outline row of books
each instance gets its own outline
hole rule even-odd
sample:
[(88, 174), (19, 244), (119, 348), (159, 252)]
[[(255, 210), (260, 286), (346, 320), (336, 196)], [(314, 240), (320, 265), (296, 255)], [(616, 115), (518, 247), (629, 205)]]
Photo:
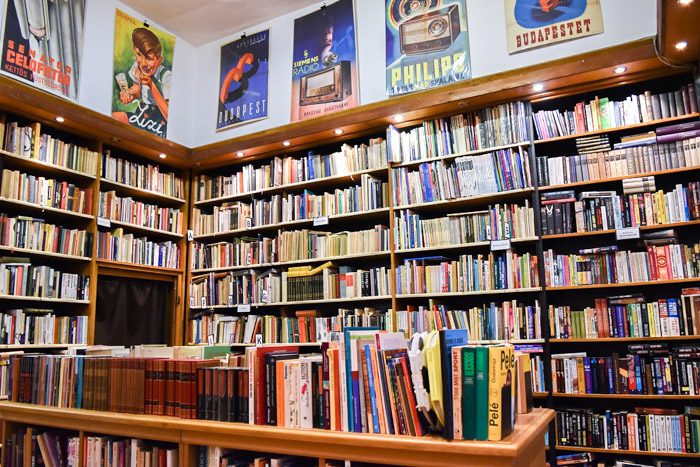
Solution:
[(0, 313), (0, 344), (7, 345), (40, 345), (63, 344), (86, 344), (88, 327), (87, 316), (56, 316), (51, 309), (24, 308), (6, 310)]
[(314, 231), (305, 229), (292, 231), (281, 231), (277, 237), (279, 244), (278, 249), (280, 262), (304, 260), (313, 258), (318, 259), (340, 256), (388, 252), (390, 248), (389, 228), (382, 225), (378, 225), (371, 229), (356, 231), (344, 231), (335, 233)]
[(608, 179), (646, 173), (700, 166), (700, 137), (691, 137), (682, 133), (677, 135), (678, 141), (663, 143), (657, 143), (617, 149), (600, 151), (595, 153), (569, 156), (541, 157), (536, 157), (537, 173), (539, 186), (548, 186)]
[(418, 213), (408, 210), (401, 210), (395, 220), (395, 246), (397, 250), (432, 247), (443, 247), (505, 239), (531, 238), (535, 236), (534, 219), (533, 209), (530, 205), (529, 200), (525, 200), (524, 205), (510, 204), (489, 205), (487, 210), (448, 214), (446, 217), (424, 218)]
[[(80, 465), (81, 454), (80, 439), (79, 435), (65, 432), (32, 428), (31, 438), (27, 440), (27, 429), (22, 427), (11, 433), (6, 433), (3, 448), (3, 466), (19, 466), (26, 465), (26, 459), (31, 466), (75, 466)], [(101, 463), (91, 463), (85, 465), (98, 466), (108, 465)], [(90, 458), (94, 461), (94, 457)]]
[(628, 411), (619, 411), (607, 410), (599, 414), (592, 410), (568, 409), (558, 409), (556, 413), (557, 444), (564, 446), (572, 446), (652, 452), (700, 453), (700, 409), (693, 407), (686, 407), (681, 411), (670, 409), (638, 407)]
[(700, 289), (694, 288), (683, 288), (680, 298), (667, 298), (646, 302), (642, 294), (634, 294), (595, 299), (595, 307), (581, 310), (572, 310), (570, 306), (549, 306), (550, 336), (561, 339), (576, 338), (582, 339), (636, 337), (665, 337), (698, 335), (700, 331)]
[(167, 172), (161, 172), (159, 165), (144, 164), (113, 156), (107, 149), (102, 156), (101, 177), (107, 180), (131, 186), (138, 189), (150, 191), (169, 196), (182, 199), (184, 196), (184, 180), (173, 173)]
[(413, 204), (455, 199), (526, 188), (531, 186), (528, 152), (509, 149), (479, 155), (458, 157), (452, 162), (439, 161), (421, 164), (416, 171), (405, 167), (392, 168), (393, 198), (394, 206), (400, 207)]
[(116, 261), (140, 265), (178, 269), (180, 265), (180, 249), (177, 243), (172, 241), (157, 242), (150, 240), (146, 237), (136, 237), (132, 234), (124, 234), (122, 227), (109, 232), (97, 232), (97, 257), (105, 260)]
[(564, 466), (593, 467), (692, 467), (692, 464), (681, 461), (670, 459), (657, 459), (644, 461), (620, 460), (607, 461), (603, 459), (595, 459), (593, 454), (589, 452), (583, 453), (576, 453), (557, 456), (557, 466)]
[[(103, 436), (86, 436), (84, 441), (85, 465), (99, 467), (176, 467), (180, 466), (178, 446), (138, 439), (127, 439)], [(70, 466), (79, 464), (66, 464)], [(57, 466), (62, 464), (52, 464)]]
[(491, 252), (487, 255), (460, 255), (458, 261), (438, 256), (406, 260), (396, 269), (396, 284), (397, 294), (414, 294), (483, 291), (539, 287), (537, 256), (530, 253), (519, 254), (509, 250), (502, 253)]
[(157, 205), (140, 202), (130, 197), (118, 197), (115, 191), (99, 192), (98, 217), (105, 218), (110, 220), (173, 233), (181, 233), (183, 230), (183, 214), (179, 209), (163, 207)]
[(29, 203), (44, 207), (59, 209), (86, 214), (92, 214), (93, 193), (92, 188), (81, 189), (73, 184), (39, 176), (29, 175), (16, 170), (3, 169), (2, 176), (2, 186), (0, 190), (0, 197)]
[(557, 255), (551, 249), (544, 251), (546, 285), (553, 287), (564, 287), (584, 285), (627, 283), (700, 278), (700, 242), (690, 245), (675, 244), (657, 245), (650, 245), (646, 251), (618, 251), (616, 246), (579, 250), (579, 254)]
[(24, 351), (18, 350), (11, 351), (0, 352), (0, 400), (7, 400), (9, 395), (10, 384), (11, 380), (10, 375), (10, 361), (13, 355), (22, 355)]
[(40, 252), (46, 252), (88, 257), (92, 255), (92, 233), (78, 229), (70, 229), (44, 222), (43, 220), (29, 217), (12, 217), (0, 212), (0, 245), (12, 248), (28, 249)]
[[(266, 453), (262, 453), (220, 448), (211, 446), (197, 446), (196, 457), (197, 467), (219, 467), (223, 466), (240, 467), (301, 467), (313, 465), (320, 465), (318, 459), (314, 459), (294, 456), (283, 456)], [(349, 462), (344, 464), (344, 461), (341, 465), (351, 467)], [(323, 467), (332, 465), (327, 463)]]
[(696, 346), (683, 346), (674, 348), (669, 351), (665, 344), (637, 344), (628, 346), (628, 355), (622, 355), (615, 353), (607, 357), (590, 357), (584, 352), (551, 355), (552, 386), (554, 393), (577, 394), (615, 394), (700, 395), (698, 375), (700, 348)]
[(25, 126), (21, 126), (16, 122), (0, 123), (0, 139), (3, 143), (2, 149), (13, 154), (73, 170), (94, 176), (97, 174), (98, 153), (72, 143), (64, 142), (47, 134), (41, 134), (39, 122)]
[(387, 167), (387, 153), (386, 142), (381, 138), (369, 139), (369, 143), (352, 146), (343, 143), (340, 151), (325, 155), (319, 155), (311, 151), (306, 156), (294, 157), (274, 157), (269, 163), (258, 166), (251, 164), (245, 165), (232, 175), (218, 176), (198, 175), (195, 180), (195, 201), (201, 201), (228, 197), (261, 191), (269, 188), (337, 176), (341, 176), (371, 169)]
[(461, 154), (470, 151), (519, 143), (527, 140), (526, 108), (524, 102), (516, 101), (457, 115), (451, 117), (425, 121), (420, 126), (401, 131), (392, 126), (387, 129), (387, 136), (393, 162), (413, 162), (443, 156)]
[(83, 300), (89, 300), (90, 277), (79, 274), (63, 272), (48, 266), (34, 266), (30, 264), (29, 258), (11, 257), (0, 257), (0, 295), (7, 295), (43, 298)]
[(582, 101), (576, 104), (573, 110), (569, 111), (551, 110), (543, 110), (532, 113), (538, 139), (543, 139), (589, 132), (636, 124), (685, 115), (698, 111), (695, 87), (694, 83), (689, 83), (676, 90), (657, 94), (653, 94), (649, 91), (629, 96), (623, 101), (614, 101), (605, 97), (601, 98), (597, 96), (589, 102)]
[(266, 265), (278, 262), (279, 237), (265, 237), (259, 234), (257, 237), (247, 236), (234, 237), (230, 241), (211, 243), (192, 242), (190, 251), (191, 267), (193, 271), (210, 268), (244, 266)]

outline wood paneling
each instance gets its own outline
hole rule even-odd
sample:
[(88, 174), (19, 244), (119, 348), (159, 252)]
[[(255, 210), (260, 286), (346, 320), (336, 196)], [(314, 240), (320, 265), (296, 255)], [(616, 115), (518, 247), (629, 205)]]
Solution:
[[(693, 0), (689, 5), (683, 5), (677, 0), (657, 0), (657, 28), (658, 34), (657, 39), (659, 54), (673, 63), (682, 64), (690, 64), (700, 60), (700, 34), (699, 30), (700, 24), (700, 0)], [(674, 45), (680, 41), (686, 41), (689, 45), (683, 50), (677, 50)]]

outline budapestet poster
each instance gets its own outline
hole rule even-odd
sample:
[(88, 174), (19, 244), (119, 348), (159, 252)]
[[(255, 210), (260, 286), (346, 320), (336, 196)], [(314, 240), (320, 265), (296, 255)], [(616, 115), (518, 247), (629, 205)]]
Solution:
[(117, 9), (115, 20), (114, 58), (113, 73), (112, 114), (114, 118), (162, 137), (166, 138), (171, 89), (173, 57), (175, 42), (175, 37), (140, 21)]
[(470, 78), (471, 74), (465, 0), (386, 0), (386, 79), (387, 95), (393, 96), (431, 88)]
[(325, 115), (359, 105), (359, 93), (353, 0), (339, 0), (305, 16), (296, 19), (294, 26), (291, 121), (298, 121)]
[(601, 33), (603, 32), (603, 24), (600, 0), (505, 0), (506, 23), (508, 50), (511, 54), (525, 50)]
[(217, 119), (216, 130), (221, 130), (242, 124), (266, 118), (268, 114), (268, 81), (269, 29), (257, 33), (242, 37), (221, 47), (221, 55)]
[(3, 21), (4, 27), (2, 46), (2, 58), (0, 68), (3, 73), (29, 83), (38, 88), (74, 101), (77, 100), (81, 55), (82, 57), (85, 0), (7, 0)]

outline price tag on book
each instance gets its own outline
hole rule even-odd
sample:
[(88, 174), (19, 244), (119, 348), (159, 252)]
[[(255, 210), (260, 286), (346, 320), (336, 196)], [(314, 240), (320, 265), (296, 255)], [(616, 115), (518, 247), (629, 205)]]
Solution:
[(194, 240), (194, 237), (193, 230), (189, 229), (187, 231), (187, 241), (190, 242)]
[(314, 218), (313, 222), (313, 226), (319, 226), (328, 225), (329, 221), (328, 216), (320, 216), (322, 217), (318, 217)]
[(111, 223), (109, 219), (105, 218), (98, 217), (97, 220), (97, 225), (103, 227), (107, 228), (111, 228)]
[(214, 345), (214, 336), (213, 334), (209, 334), (207, 339), (208, 345)]
[(250, 252), (248, 252), (246, 256), (246, 265), (250, 265), (252, 262), (252, 253)]
[(229, 336), (229, 344), (235, 344), (235, 336), (232, 332)]
[(190, 307), (193, 308), (195, 307), (195, 300), (194, 296), (191, 296), (190, 299)]
[(255, 335), (255, 345), (256, 347), (264, 345), (263, 344), (263, 335), (259, 333)]
[(250, 304), (242, 304), (237, 307), (239, 313), (250, 313)]
[(639, 239), (640, 237), (640, 230), (638, 226), (636, 227), (630, 227), (618, 229), (616, 231), (616, 240)]
[(252, 229), (253, 225), (253, 222), (251, 217), (246, 217), (245, 219), (245, 223), (246, 229)]
[(269, 298), (268, 291), (266, 290), (262, 290), (261, 297), (262, 304), (263, 303), (268, 303)]
[(201, 307), (205, 308), (207, 304), (206, 303), (206, 297), (201, 297)]
[(227, 300), (227, 306), (231, 307), (232, 306), (234, 305), (233, 300), (233, 295), (229, 294)]
[(511, 240), (509, 239), (503, 239), (501, 240), (492, 240), (491, 243), (491, 251), (500, 251), (509, 250), (511, 247)]

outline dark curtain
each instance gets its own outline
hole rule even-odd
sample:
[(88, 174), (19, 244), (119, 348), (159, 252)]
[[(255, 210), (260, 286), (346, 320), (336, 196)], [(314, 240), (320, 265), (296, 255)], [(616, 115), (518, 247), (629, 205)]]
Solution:
[(167, 309), (172, 288), (172, 283), (120, 277), (99, 276), (97, 295), (97, 304), (94, 343), (98, 345), (121, 345), (128, 346), (142, 344), (162, 344), (167, 343), (169, 322)]

